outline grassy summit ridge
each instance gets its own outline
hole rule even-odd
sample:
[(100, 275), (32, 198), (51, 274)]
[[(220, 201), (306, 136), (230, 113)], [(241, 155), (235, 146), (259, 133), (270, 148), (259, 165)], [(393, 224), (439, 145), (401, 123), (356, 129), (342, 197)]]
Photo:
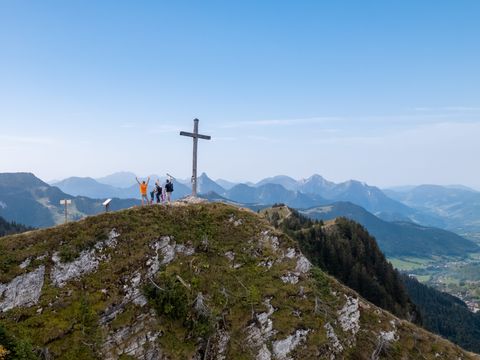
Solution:
[(249, 211), (217, 203), (165, 207), (155, 206), (132, 209), (90, 217), (78, 222), (0, 239), (0, 333), (11, 342), (2, 344), (10, 353), (5, 359), (20, 358), (13, 342), (34, 350), (36, 358), (63, 359), (327, 359), (333, 358), (360, 359), (392, 359), (477, 358), (450, 343), (390, 314), (361, 298), (354, 292), (310, 264), (301, 253), (296, 242), (272, 227), (261, 216)]

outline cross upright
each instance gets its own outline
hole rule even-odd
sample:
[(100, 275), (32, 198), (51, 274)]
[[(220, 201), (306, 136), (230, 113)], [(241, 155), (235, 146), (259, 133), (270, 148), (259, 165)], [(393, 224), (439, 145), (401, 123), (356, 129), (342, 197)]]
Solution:
[(192, 183), (192, 195), (196, 197), (197, 195), (197, 149), (198, 139), (210, 140), (212, 136), (203, 135), (198, 133), (198, 127), (199, 121), (196, 117), (194, 120), (194, 128), (193, 133), (181, 131), (179, 135), (191, 137), (193, 138), (193, 156), (192, 177), (191, 181)]

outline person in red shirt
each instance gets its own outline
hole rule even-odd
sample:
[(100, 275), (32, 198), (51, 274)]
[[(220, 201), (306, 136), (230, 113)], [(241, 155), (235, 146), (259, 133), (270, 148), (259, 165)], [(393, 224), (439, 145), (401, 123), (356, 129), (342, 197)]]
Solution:
[(140, 182), (136, 176), (136, 180), (140, 187), (140, 191), (141, 195), (142, 207), (144, 204), (144, 200), (145, 200), (147, 205), (150, 203), (148, 197), (147, 193), (148, 185), (150, 178), (151, 177), (148, 177), (146, 182), (144, 181)]

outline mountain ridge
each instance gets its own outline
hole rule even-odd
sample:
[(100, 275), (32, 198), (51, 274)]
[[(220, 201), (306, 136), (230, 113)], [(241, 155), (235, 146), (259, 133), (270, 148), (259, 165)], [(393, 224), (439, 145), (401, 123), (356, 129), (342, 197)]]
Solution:
[(363, 208), (351, 203), (345, 202), (338, 202), (301, 211), (302, 214), (314, 219), (321, 220), (332, 220), (338, 217), (346, 217), (360, 223), (368, 229), (371, 234), (375, 237), (380, 247), (385, 254), (389, 256), (403, 256), (407, 255), (423, 257), (428, 257), (433, 255), (446, 256), (463, 256), (469, 252), (479, 251), (479, 247), (475, 243), (456, 234), (448, 231), (436, 228), (422, 226), (411, 222), (390, 222), (383, 220), (368, 212)]
[[(124, 210), (86, 218), (78, 222), (2, 238), (0, 250), (9, 261), (1, 263), (0, 290), (0, 322), (8, 338), (26, 344), (37, 353), (47, 351), (52, 359), (100, 358), (113, 359), (128, 355), (133, 359), (202, 358), (242, 359), (333, 358), (340, 357), (345, 359), (380, 358), (398, 359), (423, 357), (429, 359), (437, 357), (475, 359), (479, 357), (392, 315), (359, 297), (356, 293), (314, 267), (305, 259), (292, 239), (271, 227), (255, 213), (221, 204), (178, 204), (170, 208), (155, 206)], [(10, 292), (14, 283), (18, 292)]]
[[(92, 199), (82, 196), (73, 196), (65, 193), (55, 186), (51, 186), (36, 177), (31, 173), (0, 173), (0, 215), (9, 221), (13, 221), (32, 227), (41, 227), (52, 226), (64, 222), (64, 206), (60, 204), (60, 200), (66, 199), (72, 201), (68, 208), (69, 220), (76, 220), (88, 215), (99, 213), (105, 211), (102, 203), (105, 198), (101, 199)], [(139, 200), (131, 199), (119, 199), (113, 198), (110, 206), (111, 210), (115, 210), (128, 207), (139, 204)]]

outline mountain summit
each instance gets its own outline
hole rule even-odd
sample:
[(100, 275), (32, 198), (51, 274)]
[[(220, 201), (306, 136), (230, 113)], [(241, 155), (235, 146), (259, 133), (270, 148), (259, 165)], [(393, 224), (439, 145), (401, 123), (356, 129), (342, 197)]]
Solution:
[(47, 355), (49, 359), (324, 359), (415, 359), (479, 359), (450, 343), (390, 314), (370, 303), (314, 266), (304, 257), (295, 241), (274, 229), (262, 218), (253, 212), (222, 204), (178, 204), (172, 207), (151, 206), (104, 214), (53, 228), (3, 238), (0, 242), (0, 336), (4, 350), (16, 357), (23, 348), (34, 359)]

